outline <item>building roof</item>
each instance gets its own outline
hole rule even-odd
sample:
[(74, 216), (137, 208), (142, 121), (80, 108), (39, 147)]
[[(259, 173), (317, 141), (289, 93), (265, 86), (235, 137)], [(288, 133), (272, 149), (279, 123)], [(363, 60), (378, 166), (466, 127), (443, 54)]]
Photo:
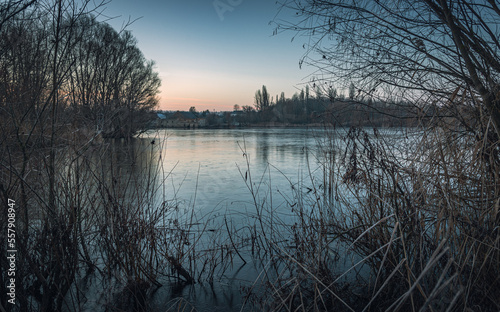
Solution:
[(188, 119), (186, 120), (192, 119), (196, 119), (197, 117), (196, 115), (190, 112), (181, 111), (177, 111), (172, 117), (174, 119), (180, 119), (178, 118), (184, 119)]

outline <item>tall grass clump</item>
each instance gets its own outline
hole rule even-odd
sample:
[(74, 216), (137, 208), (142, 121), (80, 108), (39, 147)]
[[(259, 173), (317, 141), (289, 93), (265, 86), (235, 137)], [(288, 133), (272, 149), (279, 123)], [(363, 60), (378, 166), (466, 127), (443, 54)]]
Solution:
[[(51, 150), (38, 148), (25, 165), (14, 162), (19, 158), (14, 146), (3, 140), (6, 145), (2, 166), (2, 201), (7, 203), (7, 197), (17, 201), (16, 305), (7, 304), (5, 296), (0, 301), (3, 308), (26, 311), (77, 311), (89, 308), (126, 311), (141, 311), (155, 309), (152, 299), (159, 288), (165, 285), (187, 285), (212, 279), (227, 265), (227, 255), (234, 252), (233, 248), (219, 246), (217, 242), (202, 240), (212, 216), (198, 216), (190, 206), (186, 206), (166, 187), (172, 168), (164, 168), (162, 160), (165, 141), (160, 137), (104, 140), (96, 134), (89, 137), (76, 137), (60, 144), (55, 150), (54, 206), (49, 204), (50, 191), (47, 187), (50, 174), (44, 161)], [(0, 289), (6, 293), (9, 264), (3, 256)], [(22, 177), (17, 173), (26, 165), (26, 176)], [(6, 245), (2, 243), (1, 252), (6, 255)], [(0, 236), (6, 240), (6, 231), (1, 231)], [(7, 214), (1, 216), (4, 223)]]
[[(161, 82), (152, 62), (144, 57), (130, 31), (113, 29), (108, 23), (99, 21), (105, 1), (50, 0), (46, 1), (21, 0), (0, 2), (0, 145), (0, 224), (7, 225), (9, 204), (15, 202), (15, 242), (16, 254), (15, 271), (16, 297), (13, 304), (7, 302), (9, 297), (0, 295), (0, 311), (74, 311), (90, 309), (145, 310), (151, 308), (148, 298), (165, 283), (191, 284), (213, 272), (220, 262), (212, 260), (200, 274), (196, 263), (216, 257), (220, 250), (208, 244), (202, 248), (197, 243), (205, 228), (199, 225), (198, 216), (180, 203), (175, 194), (165, 187), (171, 168), (163, 168), (162, 156), (164, 143), (160, 138), (137, 138), (137, 133), (148, 128), (153, 117)], [(9, 274), (10, 263), (7, 259), (7, 227), (2, 227), (0, 234), (0, 293), (7, 294), (7, 286), (13, 276)]]
[[(452, 1), (290, 1), (284, 0), (279, 10), (299, 18), (284, 17), (275, 19), (277, 32), (288, 30), (309, 40), (304, 46), (306, 51), (300, 62), (317, 68), (310, 83), (330, 98), (330, 103), (325, 103), (334, 114), (326, 122), (340, 126), (335, 119), (336, 111), (346, 101), (336, 98), (335, 91), (337, 87), (349, 92), (350, 106), (354, 114), (365, 111), (358, 124), (369, 125), (374, 113), (401, 120), (399, 124), (417, 126), (402, 130), (393, 141), (392, 134), (377, 130), (352, 128), (348, 131), (334, 131), (331, 139), (335, 160), (325, 160), (325, 176), (334, 195), (324, 202), (322, 195), (314, 202), (323, 203), (323, 222), (327, 222), (327, 232), (339, 246), (337, 250), (352, 261), (347, 270), (337, 265), (330, 267), (329, 272), (347, 277), (353, 300), (337, 306), (357, 310), (422, 311), (499, 311), (499, 187), (500, 149), (499, 36), (500, 12), (496, 3), (461, 0)], [(326, 284), (325, 292), (318, 286), (320, 294), (333, 293), (342, 298), (336, 288), (340, 283)], [(300, 301), (281, 301), (287, 309), (308, 308)], [(309, 274), (307, 281), (317, 281), (321, 275)], [(380, 107), (394, 107), (393, 111), (380, 111)], [(314, 206), (307, 205), (305, 211), (313, 210)], [(302, 240), (312, 245), (304, 234)], [(314, 305), (324, 301), (313, 300)]]
[(323, 170), (323, 174), (311, 173), (311, 179), (300, 182), (308, 187), (299, 187), (293, 183), (292, 194), (284, 196), (288, 207), (287, 223), (269, 213), (260, 213), (258, 223), (275, 224), (275, 231), (254, 236), (266, 238), (259, 247), (266, 251), (262, 261), (267, 264), (256, 282), (263, 283), (270, 291), (263, 296), (249, 296), (266, 309), (278, 311), (317, 311), (330, 310), (353, 311), (457, 311), (470, 310), (495, 311), (499, 309), (500, 285), (500, 244), (499, 223), (498, 142), (450, 123), (440, 122), (425, 127), (408, 129), (329, 128), (327, 139), (320, 140), (314, 163)]

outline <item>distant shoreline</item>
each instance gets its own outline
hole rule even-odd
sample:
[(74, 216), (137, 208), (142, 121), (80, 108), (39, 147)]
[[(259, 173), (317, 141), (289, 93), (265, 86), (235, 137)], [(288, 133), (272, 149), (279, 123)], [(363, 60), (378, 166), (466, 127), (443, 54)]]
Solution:
[[(334, 126), (330, 124), (318, 123), (299, 124), (279, 123), (274, 123), (260, 123), (244, 125), (233, 126), (225, 125), (214, 126), (194, 127), (159, 127), (150, 129), (148, 130), (159, 129), (177, 129), (186, 130), (219, 129), (251, 129), (268, 128), (266, 129), (276, 128), (280, 129), (285, 128), (329, 128)], [(344, 127), (357, 126), (365, 128), (367, 127), (386, 128), (407, 128), (412, 126), (404, 126), (400, 125), (396, 126), (392, 125), (346, 125), (337, 127)]]

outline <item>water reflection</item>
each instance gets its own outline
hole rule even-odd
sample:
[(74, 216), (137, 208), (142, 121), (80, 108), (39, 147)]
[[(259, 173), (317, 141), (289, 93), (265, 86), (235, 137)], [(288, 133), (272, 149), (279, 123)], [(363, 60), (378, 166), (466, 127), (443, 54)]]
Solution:
[(90, 158), (91, 164), (89, 169), (94, 177), (95, 181), (103, 181), (106, 186), (107, 190), (100, 190), (101, 193), (109, 192), (116, 198), (120, 198), (125, 202), (150, 206), (154, 203), (143, 202), (152, 198), (151, 194), (155, 193), (157, 199), (162, 199), (164, 194), (157, 192), (157, 188), (161, 182), (159, 171), (159, 148), (149, 140), (145, 138), (133, 138), (129, 140), (117, 139), (106, 140), (105, 148), (96, 153), (91, 154)]
[[(284, 223), (292, 215), (286, 200), (294, 197), (291, 182), (296, 189), (298, 181), (308, 174), (310, 166), (315, 168), (319, 166), (314, 157), (307, 157), (308, 153), (314, 153), (316, 140), (307, 130), (293, 129), (254, 129), (250, 130), (200, 130), (196, 131), (170, 130), (146, 133), (139, 138), (129, 140), (106, 140), (106, 147), (91, 156), (92, 174), (105, 182), (107, 189), (103, 189), (96, 183), (96, 193), (104, 205), (110, 205), (106, 197), (109, 192), (123, 206), (139, 207), (148, 211), (147, 216), (154, 216), (154, 211), (166, 201), (188, 220), (194, 214), (193, 220), (199, 224), (189, 228), (185, 235), (197, 235), (202, 227), (205, 232), (195, 245), (204, 251), (206, 246), (225, 246), (229, 244), (225, 228), (226, 221), (229, 228), (241, 235), (255, 223), (256, 207), (253, 196), (257, 202), (267, 206), (272, 199), (272, 210)], [(239, 271), (239, 259), (235, 257), (231, 271), (217, 272), (217, 278), (212, 287), (201, 284), (179, 287), (161, 287), (155, 297), (157, 306), (167, 306), (172, 298), (181, 297), (195, 303), (198, 311), (210, 311), (216, 306), (225, 311), (238, 310), (242, 303), (239, 281), (253, 281), (260, 268), (256, 268), (256, 264), (249, 264)], [(180, 248), (191, 248), (181, 243)], [(246, 259), (250, 261), (251, 255), (246, 255)], [(169, 281), (161, 281), (165, 286)], [(203, 261), (193, 263), (202, 265)], [(214, 254), (215, 260), (220, 254)]]
[[(278, 167), (286, 174), (296, 174), (298, 165), (304, 164), (304, 159), (302, 142), (284, 132), (271, 133), (270, 130), (252, 130), (248, 131), (234, 130), (201, 130), (197, 131), (168, 130), (157, 132), (151, 132), (144, 135), (141, 140), (148, 141), (154, 139), (163, 143), (162, 148), (153, 150), (157, 154), (152, 158), (159, 159), (159, 164), (168, 174), (167, 192), (181, 201), (187, 206), (194, 207), (199, 210), (225, 209), (242, 211), (242, 207), (252, 202), (248, 189), (245, 183), (245, 175), (248, 175), (245, 155), (248, 155), (253, 177), (260, 177), (267, 171), (269, 163)], [(287, 179), (276, 179), (276, 184), (280, 181), (285, 183)], [(273, 171), (273, 175), (280, 174)]]
[(256, 137), (258, 146), (257, 151), (261, 157), (263, 163), (264, 162), (268, 162), (269, 148), (269, 141), (268, 143), (269, 137), (269, 132), (265, 131), (261, 133), (260, 137)]
[[(193, 219), (199, 224), (189, 228), (186, 235), (198, 235), (193, 232), (203, 228), (203, 234), (196, 246), (229, 246), (225, 226), (241, 234), (255, 225), (256, 206), (266, 207), (278, 223), (285, 226), (292, 223), (293, 208), (301, 198), (301, 190), (305, 193), (311, 192), (313, 182), (320, 190), (325, 181), (322, 168), (332, 158), (328, 151), (332, 138), (321, 130), (289, 129), (252, 129), (248, 130), (165, 130), (147, 132), (140, 137), (129, 141), (121, 140), (106, 141), (107, 148), (93, 158), (94, 171), (108, 181), (115, 198), (134, 203), (136, 207), (147, 207), (151, 211), (166, 201), (177, 210), (187, 212), (187, 218), (196, 215)], [(161, 287), (155, 296), (157, 306), (168, 306), (172, 298), (184, 298), (195, 303), (198, 311), (210, 311), (217, 305), (222, 310), (239, 310), (242, 304), (238, 281), (254, 281), (259, 264), (249, 264), (239, 271), (238, 259), (235, 255), (232, 268), (217, 275), (218, 280), (208, 287), (199, 284), (182, 287)], [(285, 247), (288, 241), (287, 232), (283, 231)], [(317, 148), (318, 140), (326, 149)], [(246, 259), (250, 261), (252, 255), (246, 255)], [(191, 248), (181, 243), (181, 248)], [(261, 230), (266, 233), (266, 224)], [(161, 281), (166, 286), (169, 281)], [(214, 254), (214, 260), (220, 254)]]
[[(146, 132), (141, 137), (128, 140), (106, 140), (106, 149), (93, 157), (94, 171), (112, 186), (112, 191), (121, 198), (150, 207), (161, 205), (165, 201), (173, 202), (176, 207), (187, 210), (192, 209), (200, 216), (217, 214), (231, 216), (236, 223), (244, 223), (249, 211), (255, 211), (253, 195), (261, 199), (272, 193), (279, 194), (273, 198), (277, 204), (285, 199), (299, 182), (316, 180), (323, 184), (322, 168), (322, 151), (316, 148), (319, 139), (325, 139), (321, 130), (292, 129), (206, 130), (168, 130)], [(136, 202), (140, 199), (150, 202)], [(255, 194), (252, 195), (249, 189), (253, 189)], [(249, 185), (251, 177), (253, 185)]]

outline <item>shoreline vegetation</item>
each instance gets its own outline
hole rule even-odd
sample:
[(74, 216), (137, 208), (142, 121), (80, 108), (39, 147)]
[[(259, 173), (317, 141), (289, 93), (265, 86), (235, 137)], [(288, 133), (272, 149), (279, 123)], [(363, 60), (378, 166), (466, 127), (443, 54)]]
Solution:
[[(152, 61), (145, 60), (129, 30), (117, 31), (94, 18), (94, 1), (18, 1), (0, 3), (0, 196), (2, 204), (0, 240), (0, 311), (81, 311), (93, 307), (104, 311), (195, 310), (196, 302), (181, 300), (154, 305), (151, 300), (159, 289), (175, 285), (177, 290), (192, 284), (212, 285), (238, 264), (258, 262), (259, 275), (241, 288), (243, 309), (273, 311), (496, 311), (500, 310), (500, 99), (498, 39), (500, 11), (493, 1), (483, 4), (465, 1), (361, 1), (346, 7), (342, 1), (284, 1), (283, 6), (321, 25), (313, 31), (308, 23), (281, 26), (319, 40), (336, 37), (336, 47), (316, 45), (309, 53), (319, 53), (319, 59), (305, 58), (325, 71), (327, 81), (345, 81), (350, 103), (372, 103), (358, 116), (352, 111), (340, 111), (346, 117), (355, 117), (354, 123), (342, 124), (343, 117), (324, 120), (327, 138), (319, 141), (323, 179), (319, 186), (305, 176), (306, 191), (296, 189), (284, 199), (294, 219), (287, 223), (275, 213), (272, 189), (266, 189), (265, 177), (255, 177), (244, 145), (240, 148), (247, 167), (237, 168), (252, 197), (254, 211), (249, 213), (249, 225), (237, 230), (226, 216), (196, 215), (196, 200), (186, 207), (162, 186), (173, 169), (161, 167), (159, 160), (168, 138), (154, 139), (136, 150), (114, 138), (129, 138), (138, 131), (155, 106), (160, 82)], [(377, 114), (369, 108), (397, 103), (396, 111), (411, 116), (418, 135), (400, 134), (400, 146), (382, 135), (377, 127), (359, 128)], [(302, 95), (297, 95), (297, 106), (287, 106), (283, 95), (272, 104), (265, 88), (256, 92), (256, 108), (270, 118), (304, 118), (304, 124), (316, 109), (300, 114), (287, 114), (286, 109), (304, 111)], [(334, 88), (328, 85), (317, 93), (326, 95), (333, 114), (340, 113), (330, 99)], [(427, 37), (415, 37), (414, 29), (425, 31)], [(405, 116), (393, 116), (401, 124), (407, 125)], [(370, 29), (377, 29), (381, 36), (373, 36)], [(120, 157), (116, 149), (126, 152), (127, 157)], [(489, 24), (478, 17), (488, 15)]]
[[(195, 107), (191, 107), (189, 111), (157, 111), (150, 113), (147, 128), (237, 128), (267, 126), (281, 126), (286, 125), (291, 127), (312, 125), (319, 126), (327, 124), (331, 125), (381, 127), (405, 127), (426, 126), (431, 124), (433, 119), (440, 118), (448, 112), (433, 104), (423, 104), (416, 108), (412, 103), (397, 101), (389, 101), (385, 102), (377, 101), (370, 97), (354, 96), (347, 98), (342, 94), (338, 95), (336, 90), (328, 91), (334, 94), (326, 95), (319, 87), (313, 92), (309, 92), (309, 88), (306, 84), (305, 90), (295, 94), (290, 98), (286, 98), (284, 92), (279, 99), (276, 95), (276, 101), (270, 100), (265, 107), (235, 106), (233, 111), (219, 112), (210, 112), (209, 110), (198, 112)], [(464, 114), (468, 108), (463, 106)], [(266, 85), (261, 88), (267, 90)]]

